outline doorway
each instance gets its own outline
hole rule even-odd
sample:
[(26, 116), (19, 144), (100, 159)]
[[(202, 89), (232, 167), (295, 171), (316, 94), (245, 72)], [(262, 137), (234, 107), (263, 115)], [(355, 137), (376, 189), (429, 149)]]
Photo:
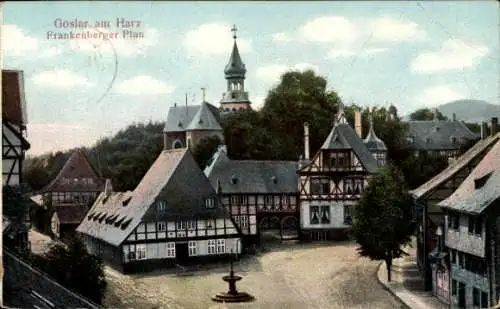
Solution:
[(176, 243), (175, 247), (176, 249), (176, 257), (177, 261), (179, 264), (187, 262), (189, 257), (188, 245), (186, 241), (185, 243)]
[(460, 282), (459, 284), (458, 291), (458, 307), (461, 308), (466, 308), (466, 289), (465, 284)]

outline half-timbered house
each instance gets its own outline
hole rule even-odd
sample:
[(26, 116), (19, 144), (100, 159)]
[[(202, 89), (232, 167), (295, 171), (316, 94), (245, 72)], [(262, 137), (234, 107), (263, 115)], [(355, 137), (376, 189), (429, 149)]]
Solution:
[(75, 231), (78, 226), (81, 222), (87, 213), (88, 209), (89, 209), (86, 204), (68, 204), (70, 205), (63, 204), (59, 204), (54, 207), (54, 211), (51, 220), (51, 231), (53, 235), (57, 238), (65, 240), (66, 239), (71, 239), (75, 235)]
[[(497, 303), (500, 289), (500, 230), (500, 140), (493, 147), (452, 195), (438, 204), (444, 209), (445, 219), (444, 232), (440, 244), (444, 242), (445, 246), (440, 246), (433, 256), (448, 256), (445, 260), (434, 259), (433, 264), (441, 267), (434, 267), (433, 277), (436, 277), (437, 294), (454, 308), (487, 308)], [(451, 291), (447, 288), (448, 294), (443, 293), (442, 288), (451, 286)], [(441, 285), (438, 279), (448, 279), (448, 281), (442, 280)]]
[(468, 143), (479, 140), (480, 136), (472, 132), (462, 121), (458, 121), (455, 116), (450, 120), (438, 120), (436, 111), (434, 120), (426, 121), (407, 121), (408, 129), (406, 139), (406, 146), (417, 156), (422, 152), (451, 159), (456, 159), (460, 154), (461, 148)]
[(297, 187), (297, 179), (298, 161), (232, 160), (228, 158), (226, 146), (221, 146), (214, 155), (211, 162), (205, 169), (205, 173), (214, 187), (219, 187), (222, 202), (243, 233), (244, 246), (260, 243), (260, 234), (266, 230), (278, 230), (282, 239), (297, 237), (299, 226), (298, 192)]
[(451, 195), (483, 158), (486, 154), (500, 138), (500, 134), (492, 130), (490, 136), (486, 136), (453, 162), (444, 170), (434, 177), (419, 187), (411, 191), (415, 201), (415, 209), (419, 226), (417, 236), (417, 263), (423, 275), (426, 289), (432, 291), (432, 275), (430, 262), (428, 257), (429, 253), (435, 249), (437, 245), (437, 237), (436, 233), (439, 225), (444, 231), (444, 216), (441, 209), (437, 204)]
[(336, 238), (350, 228), (352, 224), (352, 218), (356, 204), (368, 183), (369, 176), (375, 172), (378, 167), (377, 161), (367, 148), (361, 138), (347, 122), (342, 105), (340, 105), (338, 114), (334, 121), (333, 128), (320, 149), (313, 158), (309, 160), (309, 132), (307, 123), (304, 128), (305, 140), (305, 154), (299, 170), (299, 182), (301, 231), (305, 239), (320, 240)]
[(203, 99), (201, 105), (185, 105), (185, 106), (174, 104), (169, 110), (163, 134), (164, 138), (164, 150), (190, 147), (194, 147), (202, 138), (213, 136), (217, 136), (222, 142), (224, 139), (223, 134), (223, 130), (219, 123), (220, 119), (219, 110), (214, 106)]
[(216, 192), (194, 159), (189, 148), (163, 150), (136, 188), (132, 191), (122, 192), (112, 192), (109, 188), (101, 193), (88, 214), (77, 229), (90, 252), (100, 256), (108, 263), (125, 272), (141, 271), (159, 267), (170, 267), (177, 264), (196, 263), (205, 260), (222, 258), (241, 251), (241, 232), (222, 205)]

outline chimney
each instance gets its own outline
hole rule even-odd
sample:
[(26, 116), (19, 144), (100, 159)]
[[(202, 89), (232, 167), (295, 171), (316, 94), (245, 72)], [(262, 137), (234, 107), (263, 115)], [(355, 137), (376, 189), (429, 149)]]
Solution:
[(499, 132), (498, 129), (498, 118), (496, 117), (492, 117), (491, 120), (491, 136), (492, 136)]
[(163, 137), (164, 145), (163, 150), (168, 150), (168, 137), (166, 132), (163, 133)]
[(484, 140), (487, 136), (488, 133), (486, 132), (488, 131), (487, 124), (486, 122), (482, 122), (481, 124), (481, 128), (480, 132), (481, 140)]
[(309, 144), (309, 126), (307, 122), (305, 122), (304, 125), (304, 160), (309, 160), (310, 158), (309, 153), (310, 149)]
[(104, 189), (105, 197), (109, 197), (113, 191), (111, 180), (112, 179), (107, 178), (105, 182), (105, 187)]
[(354, 117), (355, 124), (355, 130), (358, 136), (362, 139), (363, 137), (362, 132), (362, 128), (361, 113), (358, 109), (357, 111), (356, 109)]
[(456, 115), (454, 112), (452, 115), (452, 119), (455, 123), (456, 119)]

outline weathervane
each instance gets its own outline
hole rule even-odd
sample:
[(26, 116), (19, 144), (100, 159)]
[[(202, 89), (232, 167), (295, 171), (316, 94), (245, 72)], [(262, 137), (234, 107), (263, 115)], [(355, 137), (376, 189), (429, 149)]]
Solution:
[(237, 29), (235, 24), (234, 23), (231, 29), (231, 32), (233, 32), (233, 39), (237, 40), (236, 39), (237, 37), (236, 32), (237, 34)]

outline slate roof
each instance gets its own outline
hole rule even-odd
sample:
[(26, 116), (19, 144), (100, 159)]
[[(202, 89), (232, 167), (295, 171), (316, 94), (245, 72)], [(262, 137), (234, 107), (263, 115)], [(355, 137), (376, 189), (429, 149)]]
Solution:
[(202, 104), (186, 129), (187, 130), (218, 130), (222, 131), (222, 128), (213, 114), (210, 110), (206, 102), (202, 102)]
[(16, 125), (27, 125), (27, 115), (24, 86), (24, 75), (22, 70), (2, 70), (2, 121), (8, 121)]
[(224, 145), (215, 153), (210, 165), (206, 167), (205, 172), (213, 187), (217, 187), (217, 182), (220, 181), (220, 187), (223, 194), (291, 194), (298, 193), (298, 161), (269, 161), (247, 160), (230, 160), (227, 156), (227, 151)]
[(497, 135), (487, 137), (486, 139), (479, 141), (455, 161), (451, 163), (448, 167), (425, 183), (410, 192), (417, 198), (421, 198), (430, 192), (450, 179), (464, 167), (472, 161), (482, 155), (492, 146), (500, 139), (500, 133), (495, 134)]
[(87, 213), (87, 209), (86, 205), (73, 205), (75, 204), (68, 205), (64, 205), (58, 204), (60, 205), (55, 206), (55, 212), (57, 215), (60, 224), (79, 224)]
[[(470, 131), (464, 123), (460, 121), (443, 121), (434, 120), (430, 121), (408, 121), (408, 136), (413, 137), (413, 143), (409, 144), (409, 148), (417, 150), (444, 150), (457, 149), (467, 140), (475, 140), (480, 139), (478, 135)], [(453, 138), (457, 139), (454, 143)]]
[(363, 141), (363, 142), (367, 148), (370, 152), (381, 151), (387, 151), (387, 148), (385, 144), (376, 134), (374, 129), (373, 120), (372, 116), (370, 114), (370, 127), (368, 135), (366, 137)]
[[(204, 102), (199, 105), (175, 105), (170, 108), (167, 116), (167, 120), (164, 128), (164, 132), (183, 132), (190, 129), (187, 127), (197, 127), (200, 125), (199, 120), (202, 119), (205, 126), (209, 125), (209, 130), (215, 129), (216, 130), (222, 130), (220, 127), (220, 115), (218, 109), (213, 105), (207, 102)], [(218, 124), (214, 125), (214, 120)]]
[(323, 150), (327, 150), (332, 149), (337, 150), (343, 149), (348, 150), (352, 150), (369, 173), (374, 173), (378, 167), (377, 162), (373, 155), (369, 152), (367, 148), (351, 126), (347, 123), (343, 123), (337, 122), (326, 139), (321, 148)]
[[(496, 173), (500, 172), (500, 139), (488, 152), (480, 162), (452, 195), (438, 204), (440, 206), (464, 210), (464, 211), (477, 209), (481, 203), (482, 198), (489, 196), (494, 192), (488, 192), (489, 189), (497, 191), (497, 195), (500, 196), (500, 179), (496, 178), (492, 175), (488, 181), (488, 183), (497, 179), (497, 183), (495, 185), (485, 186), (479, 190), (475, 190), (475, 181), (492, 173)], [(467, 201), (472, 197), (479, 199), (475, 202), (467, 204), (464, 202)], [(483, 192), (480, 195), (479, 192)]]
[[(102, 191), (104, 187), (104, 183), (90, 163), (83, 150), (77, 148), (71, 155), (55, 178), (45, 187), (40, 192), (95, 192)], [(69, 183), (65, 183), (65, 178), (72, 180), (75, 178), (90, 178), (94, 181), (91, 183), (85, 183), (81, 181), (76, 183), (72, 181)]]
[(246, 73), (246, 69), (245, 65), (242, 60), (237, 46), (236, 39), (235, 40), (233, 46), (233, 47), (229, 60), (224, 70), (224, 72), (226, 76), (226, 78), (235, 77), (244, 77), (245, 73)]
[[(78, 232), (100, 239), (114, 246), (119, 246), (137, 226), (142, 220), (145, 215), (155, 211), (151, 206), (160, 200), (167, 200), (167, 212), (158, 220), (178, 220), (213, 217), (230, 217), (221, 205), (214, 189), (195, 161), (189, 149), (183, 149), (163, 150), (133, 192), (113, 192), (107, 198), (103, 192), (99, 196), (85, 218), (77, 229)], [(215, 198), (217, 207), (210, 209), (205, 207), (205, 198)]]

